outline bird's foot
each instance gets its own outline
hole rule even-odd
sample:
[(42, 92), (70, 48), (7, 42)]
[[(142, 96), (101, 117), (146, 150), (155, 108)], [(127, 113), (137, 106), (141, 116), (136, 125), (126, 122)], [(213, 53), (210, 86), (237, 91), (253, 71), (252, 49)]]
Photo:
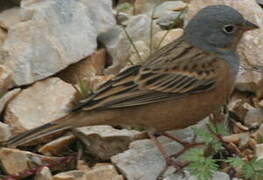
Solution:
[[(173, 160), (174, 155), (170, 156), (165, 150), (163, 146), (161, 144), (156, 138), (152, 132), (148, 132), (148, 135), (153, 142), (157, 147), (161, 154), (165, 160), (165, 166), (159, 174), (157, 178), (159, 180), (163, 179), (163, 176), (167, 170), (170, 166), (174, 167), (176, 169), (176, 173), (181, 172), (179, 173), (183, 173), (182, 169), (188, 165), (188, 163), (177, 162)], [(193, 146), (197, 145), (197, 143), (195, 144), (183, 142), (181, 140), (181, 143), (183, 143), (185, 148), (183, 149), (188, 149), (192, 147)], [(179, 151), (182, 153), (176, 157), (181, 155), (183, 152)], [(198, 144), (199, 146), (199, 143)]]

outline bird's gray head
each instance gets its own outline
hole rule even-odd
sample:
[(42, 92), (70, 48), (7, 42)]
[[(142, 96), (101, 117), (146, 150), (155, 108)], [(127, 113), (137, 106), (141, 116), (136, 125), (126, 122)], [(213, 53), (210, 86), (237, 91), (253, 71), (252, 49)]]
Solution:
[(196, 16), (193, 17), (188, 24), (185, 29), (184, 37), (185, 37), (187, 41), (196, 46), (206, 51), (211, 52), (220, 52), (225, 50), (228, 51), (234, 51), (242, 35), (246, 31), (251, 30), (257, 28), (256, 25), (244, 19), (244, 17), (236, 10), (228, 6), (222, 5), (215, 5), (213, 6), (209, 6), (199, 11)]

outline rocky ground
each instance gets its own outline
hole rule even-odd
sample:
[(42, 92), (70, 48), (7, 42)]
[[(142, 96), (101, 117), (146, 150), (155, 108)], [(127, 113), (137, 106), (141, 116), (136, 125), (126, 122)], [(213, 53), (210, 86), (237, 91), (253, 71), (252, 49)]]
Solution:
[[(233, 133), (222, 138), (227, 145), (245, 158), (255, 157), (259, 158), (263, 157), (263, 60), (263, 0), (243, 0), (194, 0), (176, 1), (154, 0), (85, 0), (79, 1), (71, 0), (0, 0), (0, 109), (1, 113), (0, 130), (0, 141), (4, 141), (12, 136), (64, 116), (79, 98), (85, 96), (94, 88), (127, 66), (141, 62), (157, 49), (179, 37), (183, 32), (183, 28), (194, 14), (202, 7), (213, 4), (227, 4), (237, 9), (244, 14), (246, 18), (259, 25), (261, 29), (246, 33), (238, 49), (241, 59), (241, 67), (233, 94), (228, 106), (231, 115)], [(154, 180), (165, 165), (164, 161), (159, 152), (145, 135), (138, 130), (116, 129), (109, 126), (85, 127), (43, 138), (19, 149), (0, 148), (0, 178), (7, 180), (21, 179), (50, 180), (107, 180)], [(196, 178), (186, 171), (185, 176), (173, 173), (175, 169), (170, 168), (164, 176), (163, 180), (195, 180)], [(177, 152), (182, 148), (179, 144), (162, 137), (158, 137), (170, 154)], [(192, 127), (182, 130), (170, 132), (186, 141), (194, 137)], [(214, 174), (213, 180), (230, 180), (231, 173), (223, 170)], [(206, 118), (197, 127), (205, 127)]]

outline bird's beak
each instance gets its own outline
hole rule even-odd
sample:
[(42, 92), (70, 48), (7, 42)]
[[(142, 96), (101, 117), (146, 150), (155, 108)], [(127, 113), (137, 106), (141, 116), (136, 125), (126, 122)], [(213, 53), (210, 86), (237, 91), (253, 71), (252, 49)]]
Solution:
[(259, 28), (259, 26), (247, 20), (245, 20), (242, 25), (242, 26), (245, 32), (246, 31), (257, 29)]

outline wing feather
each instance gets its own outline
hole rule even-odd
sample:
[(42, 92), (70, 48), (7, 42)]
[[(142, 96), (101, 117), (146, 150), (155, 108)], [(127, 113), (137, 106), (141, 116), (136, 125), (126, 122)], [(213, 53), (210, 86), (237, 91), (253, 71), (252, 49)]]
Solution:
[(114, 78), (101, 85), (91, 96), (86, 99), (81, 101), (73, 110), (74, 111), (81, 109), (84, 110), (91, 110), (108, 109), (129, 107), (136, 106), (168, 100), (172, 98), (177, 98), (187, 94), (197, 93), (210, 90), (216, 86), (217, 78), (218, 80), (217, 65), (218, 59), (214, 56), (210, 54), (209, 55), (199, 49), (192, 46), (181, 39), (180, 39), (161, 49), (151, 56), (141, 65), (133, 66), (121, 72)]

